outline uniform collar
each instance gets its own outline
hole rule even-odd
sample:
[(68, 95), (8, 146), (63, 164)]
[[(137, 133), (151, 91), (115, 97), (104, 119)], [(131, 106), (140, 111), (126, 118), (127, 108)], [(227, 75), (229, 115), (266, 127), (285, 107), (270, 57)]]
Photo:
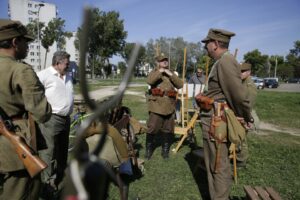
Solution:
[(0, 57), (3, 58), (11, 59), (12, 60), (17, 60), (13, 57), (2, 53), (0, 53)]

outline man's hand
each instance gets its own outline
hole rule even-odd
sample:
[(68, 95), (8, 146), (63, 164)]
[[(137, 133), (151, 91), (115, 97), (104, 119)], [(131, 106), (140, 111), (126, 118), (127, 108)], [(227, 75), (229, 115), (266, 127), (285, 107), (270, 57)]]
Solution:
[(159, 68), (159, 72), (163, 73), (164, 71), (165, 73), (165, 69), (163, 68)]
[(250, 127), (249, 124), (251, 123), (247, 123), (244, 118), (240, 117), (237, 117), (238, 120), (247, 131)]
[(165, 69), (164, 71), (170, 78), (173, 74), (169, 69)]

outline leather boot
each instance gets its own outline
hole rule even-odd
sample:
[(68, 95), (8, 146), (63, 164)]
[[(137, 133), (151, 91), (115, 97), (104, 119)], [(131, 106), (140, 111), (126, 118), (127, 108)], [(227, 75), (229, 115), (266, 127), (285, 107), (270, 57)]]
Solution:
[(151, 157), (154, 151), (154, 139), (155, 135), (153, 134), (147, 134), (146, 137), (146, 146), (145, 159), (150, 160)]
[(169, 153), (170, 147), (172, 143), (173, 138), (173, 134), (169, 133), (163, 133), (162, 136), (163, 137), (162, 140), (163, 138), (162, 145), (162, 150), (161, 154), (164, 159), (170, 158), (169, 157)]

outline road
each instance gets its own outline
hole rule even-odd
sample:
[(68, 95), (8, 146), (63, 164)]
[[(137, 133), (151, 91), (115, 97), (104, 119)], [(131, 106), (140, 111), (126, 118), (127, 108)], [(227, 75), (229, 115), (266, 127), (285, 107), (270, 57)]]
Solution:
[(294, 83), (284, 83), (280, 84), (278, 88), (266, 88), (263, 90), (270, 91), (286, 92), (300, 92), (300, 84)]
[[(104, 86), (101, 89), (89, 92), (90, 98), (97, 100), (103, 99), (103, 98), (114, 95), (116, 93), (118, 86)], [(145, 93), (143, 92), (130, 91), (130, 86), (135, 86), (133, 87), (141, 86), (145, 86), (145, 84), (131, 84), (130, 83), (129, 88), (126, 89), (125, 94), (128, 94), (140, 96), (145, 96)], [(77, 94), (76, 96), (75, 94), (75, 99), (83, 99), (83, 98), (81, 94)]]

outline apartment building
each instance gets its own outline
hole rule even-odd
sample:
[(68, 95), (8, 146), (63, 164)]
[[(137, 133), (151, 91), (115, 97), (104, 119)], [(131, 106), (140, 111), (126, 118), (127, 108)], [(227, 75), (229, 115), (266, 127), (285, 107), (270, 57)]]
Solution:
[[(8, 11), (10, 19), (15, 20), (21, 21), (25, 25), (35, 20), (37, 20), (46, 24), (53, 19), (57, 17), (57, 10), (56, 5), (37, 1), (25, 0), (9, 0)], [(45, 60), (46, 54), (46, 49), (42, 47), (40, 40), (36, 35), (36, 40), (29, 44), (29, 52), (27, 57), (24, 61), (33, 66), (34, 70), (38, 71), (39, 70), (51, 65), (51, 59), (54, 53), (57, 49), (56, 44), (52, 45), (47, 53), (47, 60)], [(40, 32), (39, 26), (38, 29)]]

